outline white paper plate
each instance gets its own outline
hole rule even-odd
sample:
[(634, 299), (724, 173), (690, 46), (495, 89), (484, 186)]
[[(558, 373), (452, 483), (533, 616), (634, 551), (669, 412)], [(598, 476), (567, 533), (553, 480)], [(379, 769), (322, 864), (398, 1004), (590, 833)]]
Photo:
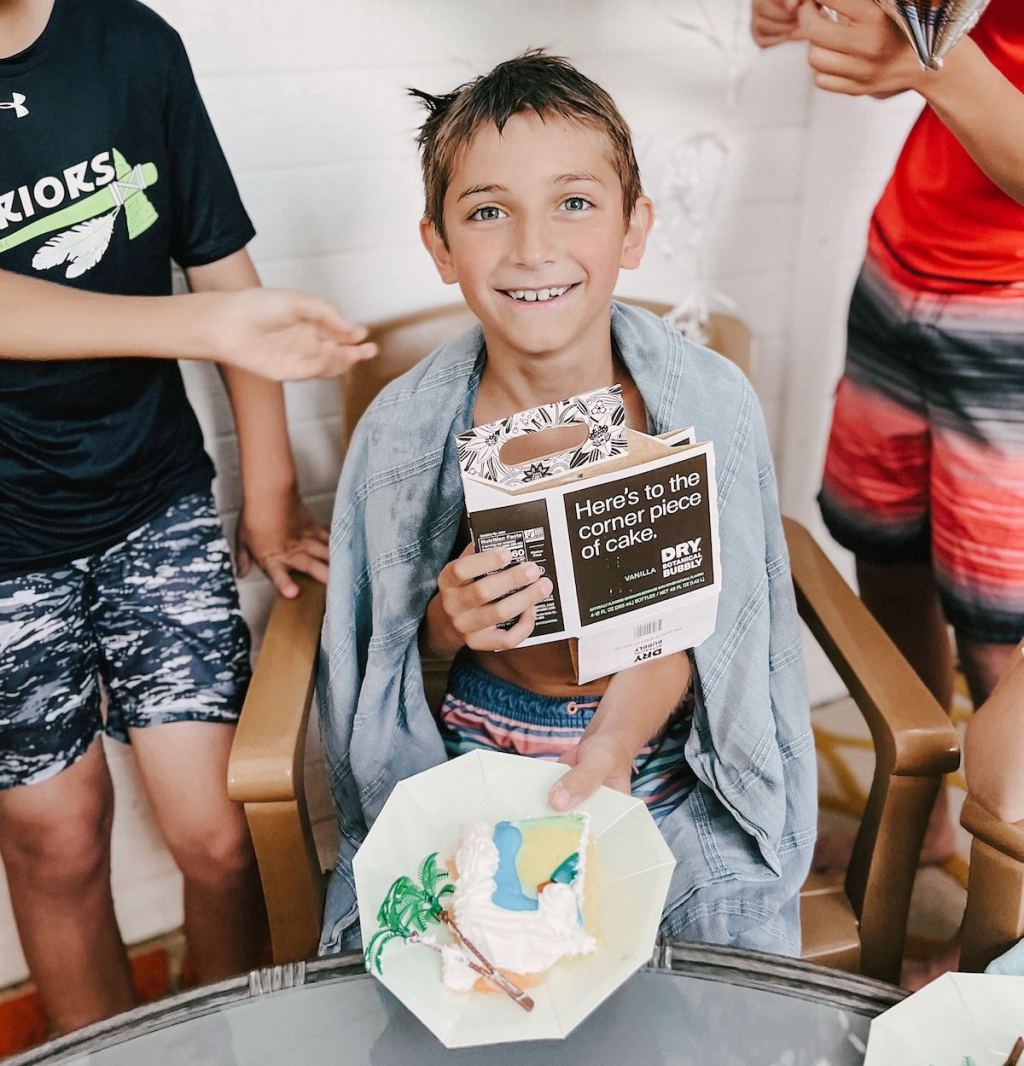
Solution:
[[(597, 907), (594, 931), (601, 945), (594, 954), (558, 962), (530, 992), (536, 1006), (528, 1014), (504, 995), (454, 992), (442, 985), (440, 957), (425, 947), (394, 939), (384, 950), (381, 980), (448, 1048), (527, 1040), (563, 1038), (651, 956), (675, 860), (642, 801), (603, 787), (580, 808), (590, 814), (592, 835), (597, 847)], [(445, 862), (457, 848), (465, 824), (475, 821), (515, 820), (552, 814), (546, 798), (551, 785), (568, 770), (565, 766), (503, 753), (476, 751), (405, 780), (395, 788), (355, 858), (354, 871), (364, 945), (377, 928), (376, 912), (394, 880), (404, 874), (415, 877), (424, 858), (436, 850)]]
[(964, 973), (947, 973), (872, 1021), (865, 1066), (963, 1066), (966, 1060), (977, 1066), (1003, 1066), (1017, 1038), (1024, 1035), (1024, 978)]

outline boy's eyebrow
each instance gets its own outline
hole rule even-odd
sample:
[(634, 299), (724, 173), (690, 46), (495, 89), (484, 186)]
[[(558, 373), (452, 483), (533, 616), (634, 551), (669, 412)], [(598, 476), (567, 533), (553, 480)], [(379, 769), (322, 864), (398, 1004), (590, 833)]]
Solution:
[[(571, 184), (581, 182), (592, 182), (598, 184), (603, 184), (599, 178), (588, 172), (557, 174), (552, 180), (557, 184)], [(508, 191), (506, 187), (499, 184), (488, 184), (484, 185), (476, 185), (468, 188), (459, 195), (458, 201), (478, 194), (489, 194), (497, 192), (504, 193)]]
[(555, 182), (561, 184), (568, 184), (587, 181), (602, 184), (601, 180), (596, 176), (588, 172), (582, 172), (578, 173), (570, 173), (559, 175), (554, 178)]
[(473, 195), (497, 192), (508, 192), (507, 188), (498, 184), (489, 184), (487, 185), (478, 185), (470, 187), (460, 194), (457, 200), (461, 200)]

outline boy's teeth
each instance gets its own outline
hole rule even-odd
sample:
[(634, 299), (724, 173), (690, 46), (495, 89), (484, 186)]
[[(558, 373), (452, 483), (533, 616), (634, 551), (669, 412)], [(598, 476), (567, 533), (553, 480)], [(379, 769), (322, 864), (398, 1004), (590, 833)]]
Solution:
[(569, 286), (558, 288), (545, 288), (537, 290), (509, 290), (508, 294), (516, 300), (531, 302), (539, 301), (544, 302), (550, 299), (561, 296), (568, 290)]

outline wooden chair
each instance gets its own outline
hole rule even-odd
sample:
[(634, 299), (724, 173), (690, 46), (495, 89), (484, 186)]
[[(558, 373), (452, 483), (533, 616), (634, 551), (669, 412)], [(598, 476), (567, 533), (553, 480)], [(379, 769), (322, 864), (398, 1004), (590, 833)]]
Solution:
[(966, 908), (961, 937), (960, 971), (981, 972), (992, 961), (1024, 937), (1024, 822), (1005, 823), (989, 811), (973, 796), (968, 795), (961, 812), (961, 823), (973, 836)]
[[(802, 895), (803, 955), (809, 960), (893, 982), (898, 980), (916, 862), (927, 818), (943, 775), (957, 767), (959, 758), (956, 736), (944, 713), (804, 528), (788, 519), (785, 526), (800, 614), (840, 674), (870, 727), (876, 754), (874, 778), (845, 884), (829, 884), (811, 876)], [(305, 580), (297, 600), (279, 600), (274, 607), (237, 733), (229, 770), (229, 795), (244, 804), (256, 850), (268, 910), (275, 963), (299, 960), (315, 953), (321, 922), (324, 882), (311, 831), (302, 778), (306, 728), (324, 597), (322, 589)], [(376, 360), (356, 366), (346, 382), (343, 402), (348, 432), (381, 386), (474, 321), (464, 305), (419, 312), (379, 324), (371, 333), (381, 352)], [(712, 345), (750, 374), (754, 373), (750, 330), (737, 319), (715, 315), (710, 327)], [(426, 694), (438, 702), (443, 694), (448, 663), (425, 663)], [(668, 305), (644, 304), (660, 314)]]

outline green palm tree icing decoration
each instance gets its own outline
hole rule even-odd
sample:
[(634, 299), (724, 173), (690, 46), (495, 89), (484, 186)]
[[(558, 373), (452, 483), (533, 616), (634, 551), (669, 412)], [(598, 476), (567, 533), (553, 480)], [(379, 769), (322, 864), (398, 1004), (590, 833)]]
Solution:
[(441, 947), (423, 936), (432, 924), (445, 924), (472, 957), (467, 960), (470, 967), (497, 987), (527, 1011), (532, 1011), (534, 1004), (532, 998), (493, 966), (461, 932), (451, 912), (444, 907), (442, 900), (455, 891), (448, 870), (438, 865), (438, 853), (434, 852), (425, 859), (419, 868), (418, 881), (404, 874), (394, 881), (385, 896), (377, 913), (378, 930), (373, 934), (364, 952), (366, 970), (382, 974), (382, 953), (388, 943), (400, 938), (403, 942), (420, 944), (440, 953)]
[(378, 930), (371, 938), (364, 953), (367, 971), (382, 973), (382, 955), (384, 947), (393, 940), (398, 939), (408, 942), (426, 931), (430, 925), (442, 922), (444, 911), (441, 899), (455, 891), (447, 870), (438, 866), (438, 852), (428, 856), (420, 866), (418, 883), (406, 874), (393, 881), (377, 913)]

